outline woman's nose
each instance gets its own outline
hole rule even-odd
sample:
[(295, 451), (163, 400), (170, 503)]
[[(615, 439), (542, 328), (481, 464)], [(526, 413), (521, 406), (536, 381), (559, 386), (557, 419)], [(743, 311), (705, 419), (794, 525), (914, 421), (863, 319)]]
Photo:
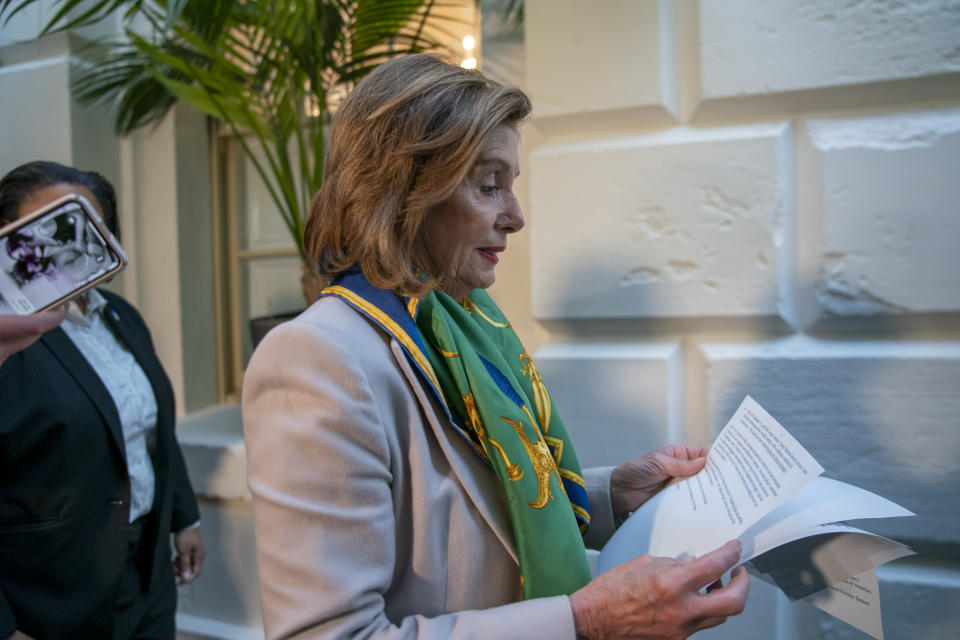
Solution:
[(508, 233), (514, 233), (522, 229), (525, 223), (523, 212), (515, 195), (511, 194), (510, 202), (506, 210), (500, 216), (498, 220), (498, 227)]

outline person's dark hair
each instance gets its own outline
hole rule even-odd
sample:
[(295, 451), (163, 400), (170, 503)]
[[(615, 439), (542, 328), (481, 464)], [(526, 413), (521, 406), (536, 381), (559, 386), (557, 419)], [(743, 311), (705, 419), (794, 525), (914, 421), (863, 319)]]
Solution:
[(304, 249), (313, 269), (321, 276), (334, 277), (356, 263), (373, 285), (411, 295), (421, 295), (436, 285), (437, 273), (427, 273), (424, 281), (415, 273), (414, 260), (423, 243), (423, 228), (433, 209), (453, 194), (475, 161), (482, 142), (499, 125), (518, 126), (531, 111), (531, 103), (523, 91), (491, 81), (476, 70), (468, 70), (426, 53), (397, 58), (382, 64), (357, 84), (344, 100), (333, 119), (325, 163), (324, 184), (314, 198), (304, 232)]
[(38, 189), (59, 184), (77, 185), (85, 187), (97, 198), (106, 227), (119, 239), (120, 235), (118, 222), (116, 193), (111, 183), (102, 175), (94, 171), (85, 171), (50, 161), (34, 161), (19, 166), (7, 173), (0, 181), (0, 219), (12, 222), (18, 217), (20, 206)]

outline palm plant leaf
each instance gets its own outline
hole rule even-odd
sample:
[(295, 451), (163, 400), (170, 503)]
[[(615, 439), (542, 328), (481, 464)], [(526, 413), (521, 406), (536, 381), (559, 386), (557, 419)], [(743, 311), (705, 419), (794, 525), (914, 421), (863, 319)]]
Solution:
[(353, 15), (354, 20), (352, 32), (351, 47), (353, 53), (362, 54), (374, 46), (382, 43), (401, 31), (409, 22), (424, 3), (416, 0), (358, 0)]
[[(94, 23), (122, 9), (126, 41), (100, 44), (87, 52), (73, 87), (81, 102), (106, 101), (116, 108), (116, 130), (125, 134), (160, 120), (177, 103), (187, 104), (226, 124), (260, 177), (299, 247), (304, 218), (311, 196), (322, 184), (323, 130), (329, 90), (351, 85), (388, 57), (441, 47), (423, 29), (437, 0), (126, 0), (55, 0), (56, 11), (43, 33)], [(0, 0), (0, 16), (7, 20), (38, 0)]]
[(176, 97), (162, 84), (157, 81), (150, 66), (145, 64), (140, 52), (129, 44), (122, 44), (111, 48), (109, 56), (101, 54), (102, 59), (91, 64), (97, 69), (96, 73), (80, 72), (73, 82), (73, 90), (80, 101), (88, 103), (99, 102), (110, 102), (116, 109), (115, 126), (118, 133), (126, 133), (160, 121), (176, 101)]

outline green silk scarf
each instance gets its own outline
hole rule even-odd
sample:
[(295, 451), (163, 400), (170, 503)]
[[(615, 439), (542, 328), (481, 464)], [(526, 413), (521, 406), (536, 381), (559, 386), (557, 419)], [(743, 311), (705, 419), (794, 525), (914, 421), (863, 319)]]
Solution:
[(587, 497), (580, 467), (564, 426), (531, 359), (499, 309), (484, 291), (477, 289), (461, 303), (443, 292), (433, 292), (420, 299), (414, 320), (425, 343), (425, 350), (447, 404), (462, 417), (463, 427), (478, 453), (495, 469), (506, 494), (522, 576), (524, 599), (573, 593), (591, 579), (582, 537), (589, 523)]

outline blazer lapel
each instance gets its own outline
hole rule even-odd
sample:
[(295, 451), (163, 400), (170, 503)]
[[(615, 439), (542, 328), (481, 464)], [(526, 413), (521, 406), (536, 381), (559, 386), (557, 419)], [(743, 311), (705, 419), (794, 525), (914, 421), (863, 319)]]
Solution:
[(45, 334), (39, 339), (61, 363), (91, 400), (102, 417), (124, 461), (126, 461), (124, 440), (116, 405), (94, 369), (90, 365), (79, 350), (62, 329), (58, 327)]
[[(511, 522), (506, 509), (498, 509), (499, 503), (493, 500), (477, 481), (477, 474), (471, 470), (484, 464), (463, 437), (446, 424), (446, 420), (440, 420), (434, 405), (424, 386), (424, 381), (412, 367), (407, 355), (400, 344), (395, 340), (391, 340), (391, 349), (393, 354), (416, 396), (439, 444), (465, 492), (514, 560), (518, 561), (516, 553)], [(464, 446), (456, 447), (450, 438), (456, 438)], [(481, 469), (481, 473), (487, 471), (493, 476), (493, 470)]]
[[(344, 274), (321, 292), (321, 296), (335, 296), (367, 318), (390, 336), (390, 344), (393, 354), (416, 396), (440, 446), (465, 492), (516, 562), (517, 560), (510, 518), (505, 508), (498, 509), (501, 505), (479, 481), (487, 473), (493, 477), (494, 471), (482, 468), (484, 463), (470, 447), (467, 439), (455, 431), (453, 426), (448, 425), (445, 410), (441, 407), (442, 393), (429, 361), (423, 351), (422, 339), (414, 321), (417, 299), (401, 299), (396, 293), (373, 286), (357, 267)], [(455, 445), (451, 438), (460, 438)]]

